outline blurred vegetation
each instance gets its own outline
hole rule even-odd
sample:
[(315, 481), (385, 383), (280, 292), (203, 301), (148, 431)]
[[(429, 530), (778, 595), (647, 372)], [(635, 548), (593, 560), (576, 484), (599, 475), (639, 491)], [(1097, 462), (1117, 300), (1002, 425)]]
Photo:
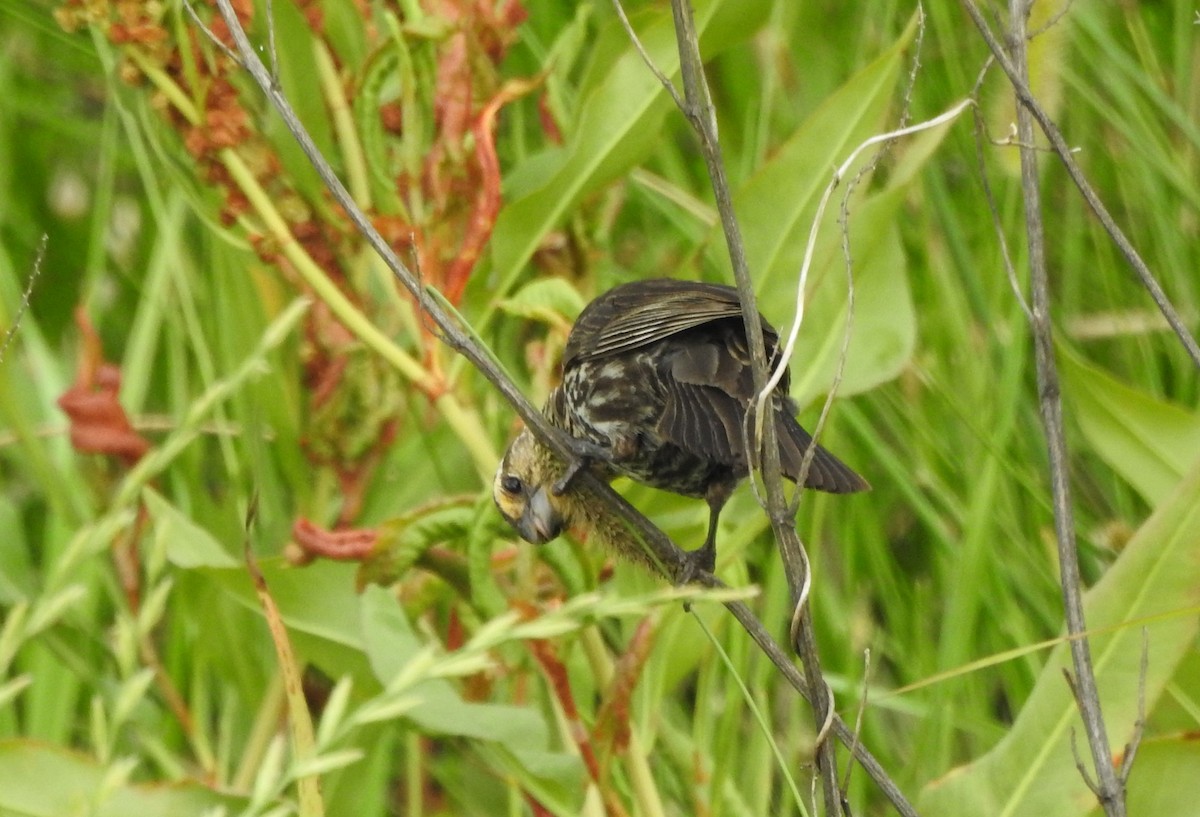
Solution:
[[(28, 307), (0, 362), (0, 813), (9, 814), (341, 814), (806, 814), (813, 732), (807, 709), (717, 604), (700, 601), (685, 615), (677, 592), (569, 536), (537, 550), (515, 540), (491, 507), (490, 471), (514, 429), (511, 411), (482, 379), (442, 346), (346, 221), (249, 81), (199, 32), (178, 2), (34, 1), (0, 6), (0, 323), (11, 328), (31, 285)], [(861, 738), (927, 814), (1087, 814), (1095, 807), (1071, 760), (1074, 715), (1060, 653), (1038, 645), (1061, 631), (1049, 493), (1027, 322), (1005, 274), (968, 119), (898, 144), (849, 201), (856, 304), (845, 376), (822, 440), (874, 484), (867, 496), (805, 496), (798, 519), (816, 571), (812, 602), (824, 663), (848, 721), (869, 688)], [(653, 276), (729, 280), (708, 182), (688, 129), (630, 45), (608, 2), (326, 2), (274, 3), (279, 80), (307, 126), (386, 237), (452, 302), (536, 402), (550, 388), (570, 320), (590, 297), (621, 281)], [(1200, 814), (1189, 780), (1199, 725), (1200, 379), (1050, 154), (1041, 165), (1079, 536), (1099, 680), (1114, 750), (1130, 739), (1142, 687), (1149, 719), (1131, 783), (1131, 813)], [(913, 5), (707, 0), (696, 4), (730, 174), (766, 316), (779, 327), (792, 321), (796, 271), (818, 195), (850, 148), (898, 122), (916, 46)], [(1075, 3), (1039, 40), (1032, 72), (1090, 177), (1193, 328), (1200, 313), (1200, 30), (1187, 3)], [(835, 213), (824, 222), (793, 379), (810, 425), (831, 380), (845, 321), (845, 277)], [(969, 94), (986, 52), (956, 3), (930, 4), (909, 106), (915, 120), (935, 115)], [(760, 617), (784, 637), (788, 594), (764, 516), (744, 488), (722, 516), (718, 573), (734, 587), (757, 585)], [(284, 725), (289, 690), (242, 548), (256, 556), (300, 667), (314, 735)], [(705, 505), (620, 482), (616, 486), (681, 544), (701, 542)], [(1012, 147), (983, 149), (1003, 228), (1021, 271), (1023, 220)], [(668, 4), (630, 1), (628, 11), (657, 65), (676, 65)], [(1007, 134), (1012, 98), (994, 71), (980, 101), (993, 137)], [(880, 796), (860, 770), (849, 783), (856, 815), (886, 812)], [(263, 6), (239, 3), (264, 47)], [(358, 558), (310, 561), (314, 547)], [(1144, 626), (1150, 669), (1138, 684)], [(320, 798), (297, 783), (320, 775)], [(1039, 3), (1036, 24), (1059, 11)]]

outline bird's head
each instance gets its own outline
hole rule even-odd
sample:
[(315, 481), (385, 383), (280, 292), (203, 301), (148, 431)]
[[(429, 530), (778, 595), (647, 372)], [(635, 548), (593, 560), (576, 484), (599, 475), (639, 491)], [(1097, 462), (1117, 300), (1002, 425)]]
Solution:
[(551, 453), (525, 428), (511, 443), (497, 470), (493, 487), (494, 501), (501, 514), (523, 539), (533, 544), (542, 544), (556, 538), (569, 523), (568, 514), (563, 498), (554, 495), (551, 488), (555, 481), (558, 469)]

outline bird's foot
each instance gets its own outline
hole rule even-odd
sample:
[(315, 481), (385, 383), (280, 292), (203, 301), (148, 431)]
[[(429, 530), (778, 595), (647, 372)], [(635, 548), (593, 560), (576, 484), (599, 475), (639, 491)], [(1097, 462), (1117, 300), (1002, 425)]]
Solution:
[[(708, 543), (695, 551), (685, 551), (681, 553), (682, 567), (681, 573), (677, 578), (677, 583), (682, 586), (699, 582), (702, 575), (707, 574), (711, 575), (715, 569), (715, 547)], [(684, 602), (684, 612), (691, 612), (691, 602)]]
[(696, 571), (712, 574), (715, 569), (715, 546), (711, 543), (707, 543), (699, 549), (687, 553), (687, 559), (692, 564)]
[(701, 547), (695, 550), (683, 553), (683, 558), (686, 565), (680, 583), (688, 584), (697, 580), (701, 573), (713, 574), (715, 567), (716, 548), (715, 541), (717, 533), (720, 504), (710, 514), (708, 530), (705, 541)]

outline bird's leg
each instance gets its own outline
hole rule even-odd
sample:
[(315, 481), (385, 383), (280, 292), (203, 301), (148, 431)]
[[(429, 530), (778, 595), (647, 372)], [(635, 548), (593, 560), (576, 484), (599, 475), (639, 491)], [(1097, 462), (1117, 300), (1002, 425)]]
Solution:
[(698, 549), (688, 552), (687, 557), (693, 570), (713, 573), (715, 569), (715, 544), (720, 508), (714, 508), (710, 513), (708, 532), (704, 544)]
[(564, 472), (551, 488), (553, 495), (560, 496), (566, 491), (579, 473), (595, 461), (606, 459), (609, 453), (604, 447), (588, 441), (573, 437), (564, 433), (562, 437), (567, 446), (571, 451), (571, 458), (567, 463)]
[(691, 572), (703, 571), (711, 574), (715, 568), (715, 543), (720, 512), (732, 493), (736, 481), (731, 474), (723, 478), (714, 479), (709, 485), (705, 495), (706, 501), (710, 508), (710, 515), (707, 535), (704, 543), (699, 549), (689, 552), (687, 556)]
[[(708, 532), (705, 542), (700, 548), (692, 551), (687, 551), (682, 554), (684, 566), (683, 573), (675, 579), (680, 585), (688, 585), (697, 580), (700, 573), (712, 574), (715, 569), (715, 540), (720, 506), (711, 508)], [(684, 602), (683, 608), (685, 612), (692, 612), (691, 600)]]

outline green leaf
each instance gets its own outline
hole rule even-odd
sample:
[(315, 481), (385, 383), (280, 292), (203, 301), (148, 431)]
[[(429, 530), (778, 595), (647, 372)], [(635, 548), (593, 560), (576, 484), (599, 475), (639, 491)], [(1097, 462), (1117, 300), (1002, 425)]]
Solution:
[(574, 321), (584, 307), (584, 299), (572, 284), (561, 278), (546, 278), (532, 281), (520, 289), (511, 297), (501, 301), (500, 308), (508, 314), (535, 319), (548, 323), (562, 323), (564, 318), (568, 321)]
[[(1193, 649), (1200, 625), (1194, 609), (1200, 602), (1200, 464), (1144, 524), (1103, 578), (1084, 597), (1093, 661), (1110, 743), (1117, 750), (1130, 739), (1138, 711), (1143, 626), (1129, 623), (1154, 617), (1145, 624), (1149, 645), (1149, 666), (1143, 683), (1147, 707), (1153, 707), (1181, 661)], [(1066, 817), (1087, 814), (1096, 801), (1078, 774), (1071, 748), (1072, 731), (1079, 735), (1080, 751), (1086, 755), (1078, 709), (1061, 673), (1072, 668), (1067, 644), (1056, 646), (1009, 733), (983, 757), (929, 785), (921, 795), (920, 812), (928, 817), (959, 815)]]
[(1200, 458), (1200, 416), (1125, 385), (1104, 371), (1090, 364), (1063, 342), (1057, 345), (1065, 396), (1091, 447), (1152, 506), (1157, 505), (1179, 482), (1190, 466)]
[[(601, 39), (626, 38), (619, 55), (610, 65), (601, 64), (594, 75), (600, 77), (579, 105), (580, 117), (569, 134), (567, 144), (550, 159), (534, 156), (543, 184), (503, 207), (496, 224), (491, 243), (493, 264), (500, 284), (493, 291), (507, 293), (544, 237), (583, 196), (621, 176), (644, 158), (658, 144), (663, 120), (672, 103), (614, 19)], [(703, 55), (708, 59), (754, 33), (766, 18), (770, 4), (764, 0), (714, 0), (696, 4), (695, 20)], [(642, 43), (653, 61), (668, 77), (678, 72), (678, 57), (670, 11), (664, 8), (642, 18), (651, 22), (637, 26)]]
[[(450, 682), (434, 678), (419, 682), (411, 689), (423, 702), (409, 710), (408, 717), (425, 728), (436, 732), (513, 744), (517, 747), (545, 747), (549, 732), (542, 718), (531, 710), (518, 707), (472, 703), (462, 699)], [(407, 662), (421, 652), (423, 646), (412, 631), (392, 593), (382, 588), (370, 587), (363, 592), (362, 616), (367, 655), (380, 682), (386, 684), (404, 669)]]
[(235, 558), (206, 530), (195, 523), (154, 490), (146, 487), (143, 491), (143, 497), (150, 516), (155, 522), (155, 534), (160, 544), (164, 546), (169, 560), (178, 567), (185, 568), (210, 567), (223, 568), (239, 567), (241, 563)]
[(96, 817), (154, 817), (170, 814), (174, 817), (212, 813), (214, 809), (225, 808), (227, 813), (238, 814), (245, 805), (245, 799), (218, 793), (197, 784), (147, 785), (116, 784), (103, 794), (109, 769), (80, 754), (22, 740), (0, 740), (0, 814), (30, 817), (64, 817), (68, 815), (87, 814)]
[(328, 752), (298, 763), (289, 771), (289, 779), (294, 781), (304, 777), (320, 776), (358, 762), (365, 757), (365, 753), (362, 749), (353, 748)]
[(1200, 746), (1195, 739), (1153, 739), (1142, 744), (1135, 759), (1134, 771), (1129, 780), (1127, 805), (1129, 815), (1170, 815), (1174, 817), (1200, 817), (1200, 800), (1188, 784), (1181, 782), (1195, 779), (1196, 770), (1200, 768)]
[[(450, 682), (435, 677), (414, 684), (402, 695), (406, 700), (414, 696), (418, 701), (405, 701), (404, 716), (426, 731), (475, 739), (495, 744), (528, 775), (561, 789), (578, 788), (582, 770), (576, 758), (549, 750), (550, 729), (542, 715), (530, 708), (499, 704), (478, 703), (465, 700)], [(407, 663), (423, 653), (423, 645), (413, 632), (390, 591), (372, 586), (363, 592), (362, 613), (367, 655), (379, 681), (385, 685), (404, 670)], [(554, 779), (543, 779), (549, 773)]]

